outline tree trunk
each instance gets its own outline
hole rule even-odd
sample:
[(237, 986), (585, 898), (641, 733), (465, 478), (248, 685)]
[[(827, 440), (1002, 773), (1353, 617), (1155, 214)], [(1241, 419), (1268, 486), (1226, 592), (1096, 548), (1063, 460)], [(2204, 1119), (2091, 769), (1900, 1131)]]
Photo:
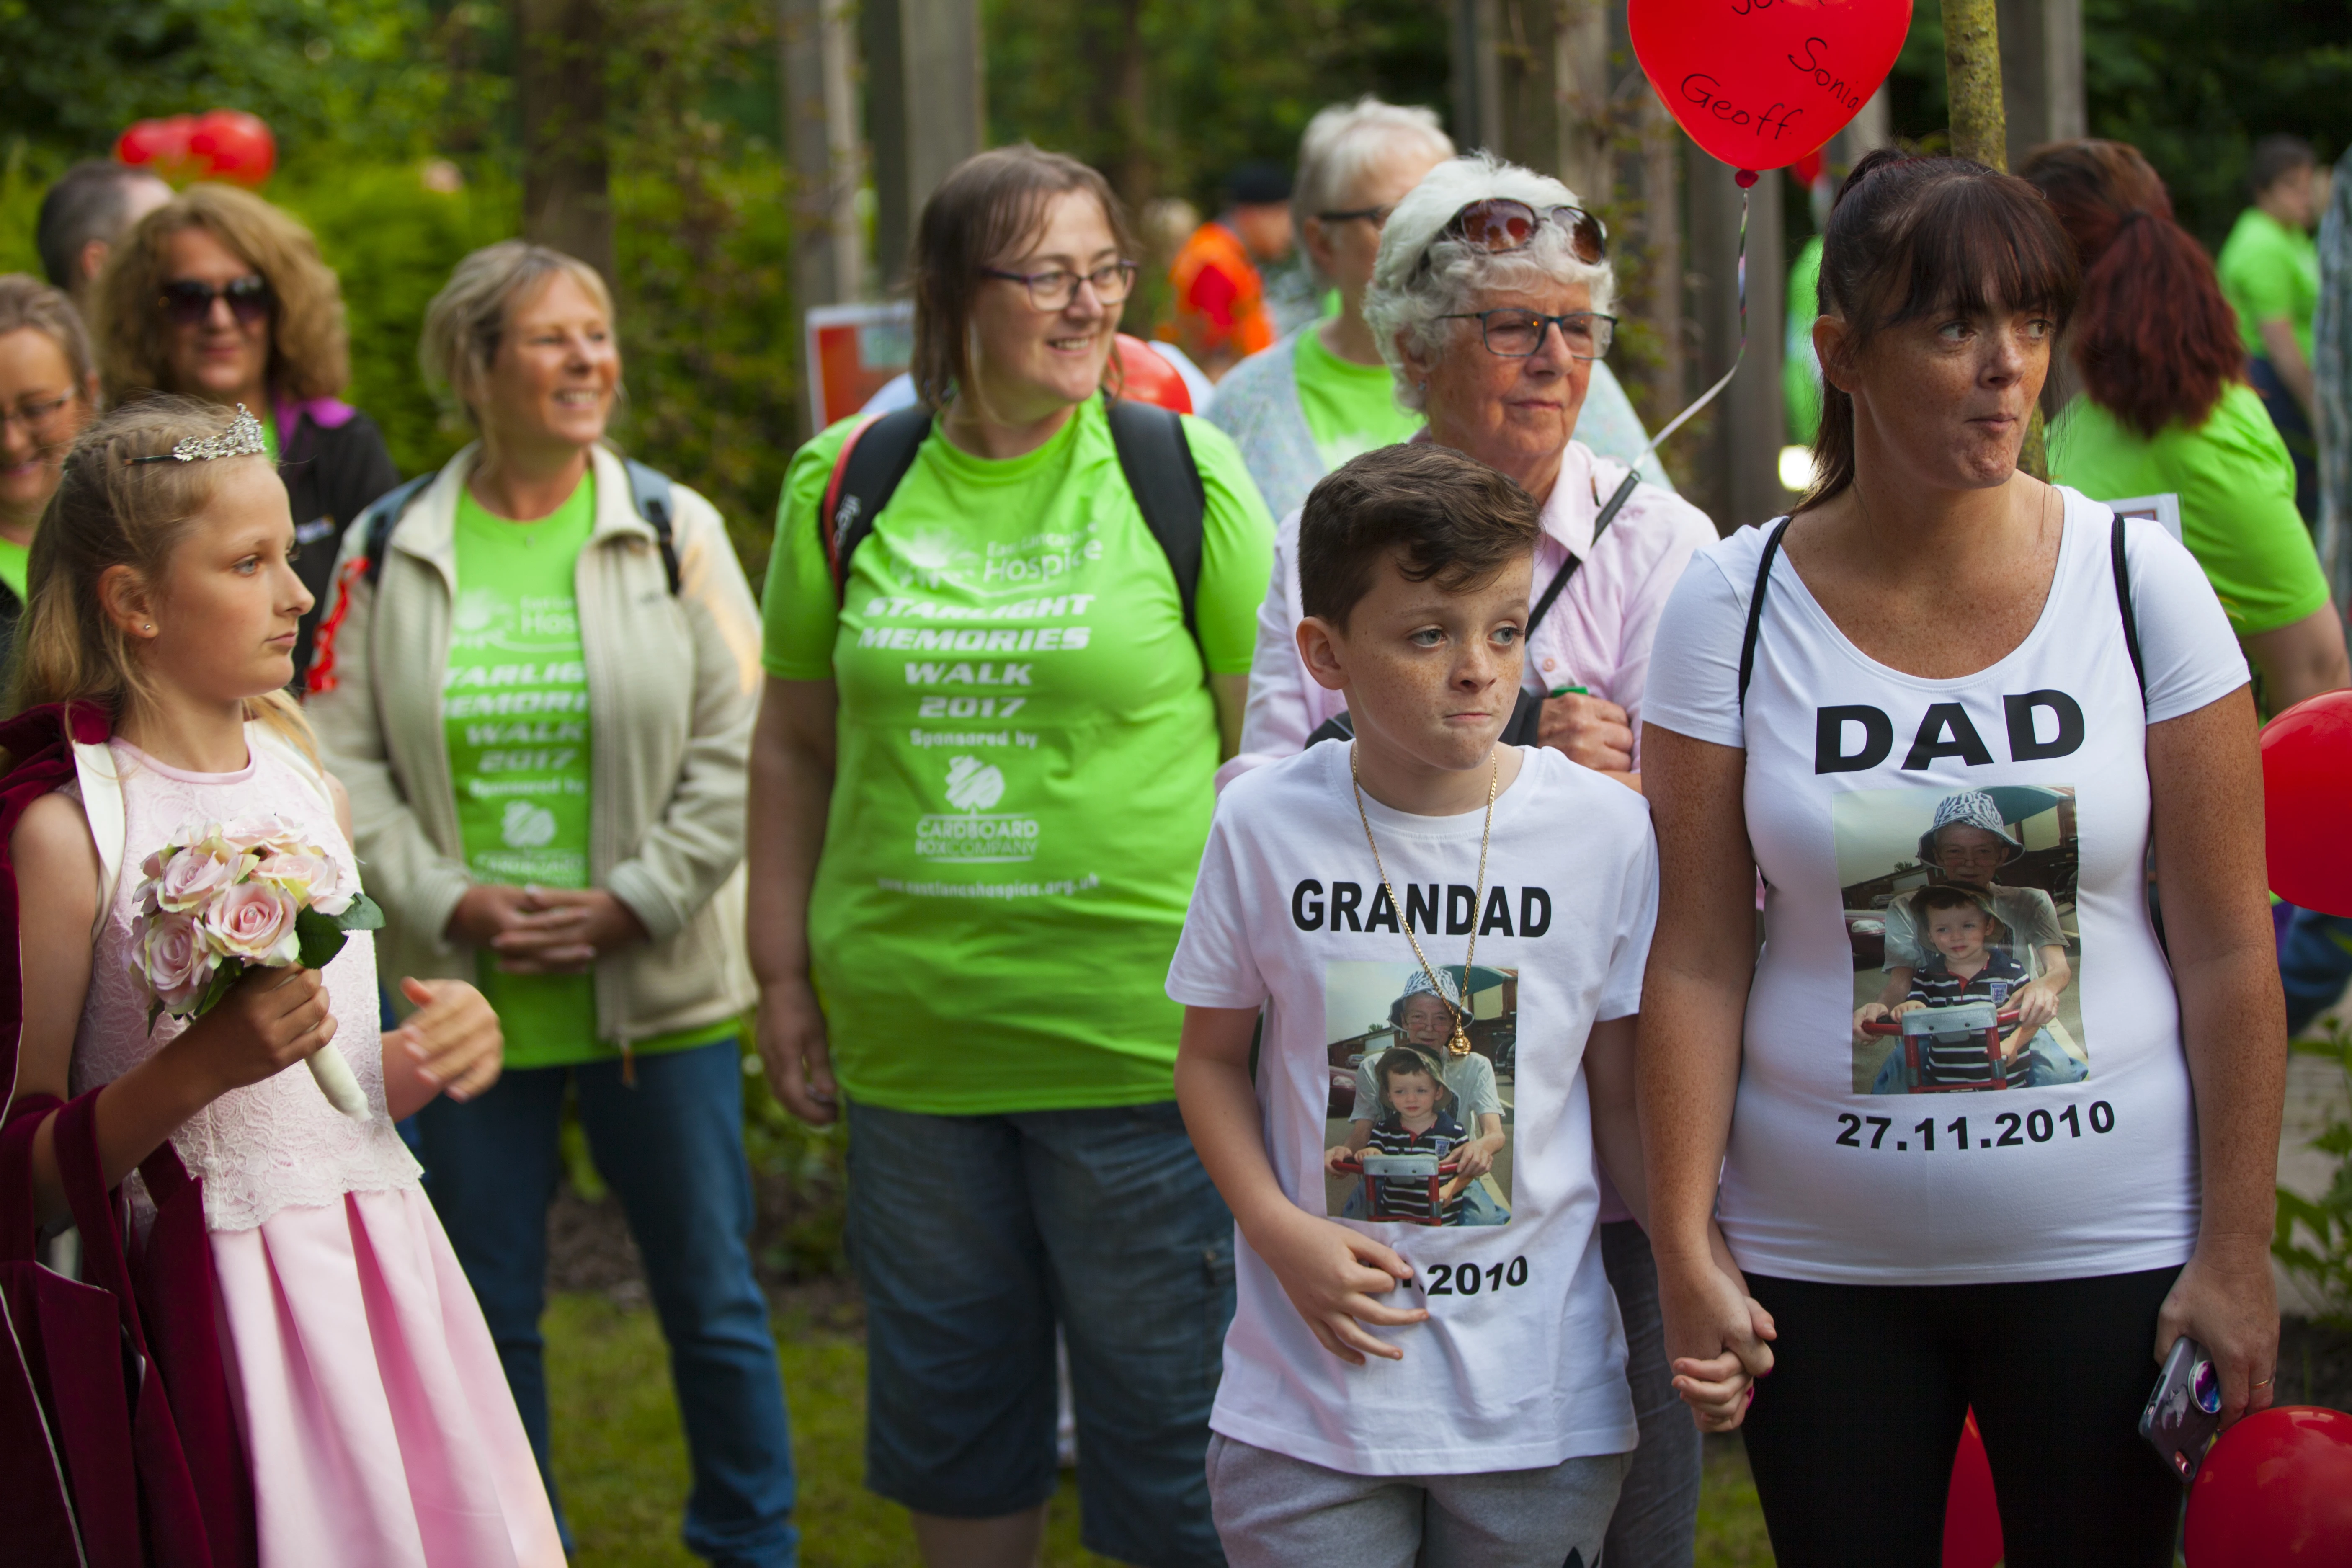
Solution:
[(601, 0), (513, 0), (524, 170), (523, 226), (526, 237), (588, 262), (611, 282), (615, 275), (604, 82), (605, 16)]
[[(1947, 43), (1948, 92), (1950, 107), (1950, 137), (1953, 153), (2005, 173), (2008, 168), (2006, 117), (2003, 100), (1997, 0), (1941, 0)], [(2047, 479), (2048, 465), (2043, 421), (2038, 405), (2031, 411), (2018, 466), (2033, 478)]]

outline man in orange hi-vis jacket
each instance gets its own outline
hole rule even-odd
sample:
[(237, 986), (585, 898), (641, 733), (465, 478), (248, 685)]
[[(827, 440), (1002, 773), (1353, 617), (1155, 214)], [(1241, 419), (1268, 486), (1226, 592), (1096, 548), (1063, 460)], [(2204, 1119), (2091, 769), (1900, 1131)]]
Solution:
[(1248, 163), (1236, 168), (1227, 183), (1227, 210), (1192, 232), (1170, 268), (1175, 317), (1160, 334), (1180, 345), (1214, 380), (1244, 357), (1270, 346), (1277, 333), (1265, 306), (1259, 264), (1276, 261), (1289, 254), (1293, 241), (1289, 207), (1290, 182), (1287, 173), (1273, 163)]

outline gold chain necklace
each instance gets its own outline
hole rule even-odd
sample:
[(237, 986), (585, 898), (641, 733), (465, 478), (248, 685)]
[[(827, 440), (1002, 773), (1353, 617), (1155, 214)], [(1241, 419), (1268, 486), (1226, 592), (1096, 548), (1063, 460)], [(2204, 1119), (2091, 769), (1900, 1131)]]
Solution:
[(1454, 1021), (1448, 1051), (1456, 1058), (1468, 1056), (1473, 1048), (1466, 1034), (1467, 1005), (1471, 990), (1470, 970), (1474, 964), (1479, 911), (1483, 904), (1493, 812), (1499, 779), (1499, 748), (1490, 763), (1490, 779), (1468, 943), (1460, 991), (1464, 1005), (1458, 1006), (1445, 994), (1443, 984), (1423, 951), (1401, 900), (1387, 875), (1364, 804), (1354, 743), (1349, 747), (1351, 782), (1361, 825), (1382, 883), (1398, 919), (1435, 994), (1445, 1004)]

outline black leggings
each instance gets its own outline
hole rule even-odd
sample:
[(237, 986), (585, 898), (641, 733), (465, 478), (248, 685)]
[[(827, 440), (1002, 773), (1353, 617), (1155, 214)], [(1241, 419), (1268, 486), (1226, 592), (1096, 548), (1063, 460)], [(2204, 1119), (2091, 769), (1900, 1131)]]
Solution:
[(1759, 1384), (1745, 1423), (1747, 1447), (1775, 1553), (1782, 1568), (1937, 1568), (1948, 1479), (1967, 1410), (1973, 1406), (1995, 1480), (2010, 1568), (2170, 1568), (2182, 1489), (2136, 1430), (2138, 1415), (2160, 1370), (2152, 1356), (2157, 1317), (2178, 1268), (2125, 1275), (2041, 1282), (1934, 1287), (1872, 1287), (1747, 1277), (1752, 1293), (1776, 1318), (1775, 1368)]

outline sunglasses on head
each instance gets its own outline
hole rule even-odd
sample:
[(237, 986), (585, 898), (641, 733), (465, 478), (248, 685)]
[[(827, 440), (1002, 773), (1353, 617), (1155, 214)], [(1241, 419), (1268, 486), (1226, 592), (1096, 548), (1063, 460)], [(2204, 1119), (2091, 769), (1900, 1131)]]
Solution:
[(266, 318), (274, 300), (267, 279), (257, 275), (236, 279), (219, 286), (194, 279), (173, 279), (162, 285), (159, 301), (167, 318), (175, 324), (191, 327), (210, 318), (215, 300), (226, 300), (236, 321), (249, 326)]
[(1460, 208), (1440, 232), (1438, 238), (1455, 240), (1491, 253), (1511, 252), (1530, 245), (1543, 223), (1554, 223), (1569, 236), (1572, 254), (1582, 263), (1598, 265), (1607, 258), (1606, 228), (1598, 218), (1579, 206), (1558, 205), (1539, 208), (1512, 198), (1486, 198)]

